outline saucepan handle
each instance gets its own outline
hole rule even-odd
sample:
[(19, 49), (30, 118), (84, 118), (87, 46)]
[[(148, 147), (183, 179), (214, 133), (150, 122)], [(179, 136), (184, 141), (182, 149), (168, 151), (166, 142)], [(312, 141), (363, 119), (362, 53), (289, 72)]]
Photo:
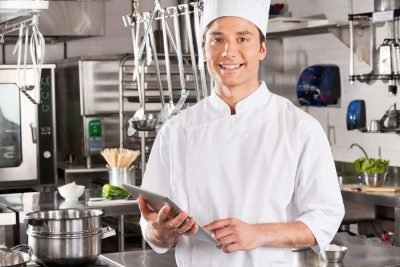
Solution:
[(22, 245), (18, 245), (11, 248), (12, 251), (18, 251), (25, 252), (29, 254), (31, 257), (33, 254), (33, 248), (31, 246), (24, 244), (20, 244)]
[(102, 239), (103, 239), (116, 235), (115, 229), (114, 229), (109, 226), (102, 228)]

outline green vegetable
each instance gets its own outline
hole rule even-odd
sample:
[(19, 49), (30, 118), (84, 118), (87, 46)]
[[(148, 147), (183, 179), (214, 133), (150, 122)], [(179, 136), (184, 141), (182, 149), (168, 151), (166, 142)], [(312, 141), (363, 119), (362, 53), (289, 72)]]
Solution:
[(129, 194), (126, 190), (118, 186), (116, 186), (109, 184), (105, 184), (102, 189), (102, 196), (105, 198), (109, 199), (115, 197), (127, 197)]
[(354, 161), (355, 169), (356, 171), (360, 173), (375, 174), (375, 173), (379, 174), (387, 172), (389, 164), (389, 161), (380, 159), (368, 158), (363, 157)]

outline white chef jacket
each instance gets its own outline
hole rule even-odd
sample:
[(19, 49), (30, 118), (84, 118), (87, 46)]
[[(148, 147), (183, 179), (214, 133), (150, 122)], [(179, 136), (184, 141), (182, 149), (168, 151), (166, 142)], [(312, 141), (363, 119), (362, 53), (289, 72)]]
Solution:
[[(211, 96), (182, 112), (163, 126), (154, 143), (143, 181), (142, 187), (159, 193), (169, 197), (201, 225), (209, 223), (213, 220), (234, 217), (251, 224), (262, 223), (280, 223), (298, 221), (305, 223), (316, 237), (317, 244), (313, 249), (318, 252), (329, 244), (337, 230), (344, 215), (344, 208), (330, 147), (323, 129), (316, 120), (284, 98), (271, 93), (263, 82), (258, 89), (236, 105), (236, 115), (231, 115), (229, 106), (213, 92)], [(211, 266), (215, 267), (228, 266), (291, 266), (292, 254), (290, 249), (261, 247), (248, 252), (241, 251), (228, 254), (195, 236), (191, 237), (181, 236), (174, 250), (178, 266)], [(142, 217), (141, 222), (143, 236), (147, 239), (145, 230), (147, 223)], [(150, 243), (151, 248), (163, 254), (168, 249), (160, 248)]]

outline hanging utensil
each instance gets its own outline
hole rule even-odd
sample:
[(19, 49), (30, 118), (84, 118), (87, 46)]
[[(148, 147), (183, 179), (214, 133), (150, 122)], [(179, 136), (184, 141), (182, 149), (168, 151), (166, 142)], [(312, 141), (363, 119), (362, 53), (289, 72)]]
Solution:
[(202, 90), (203, 98), (205, 98), (208, 96), (206, 80), (204, 63), (203, 60), (202, 40), (202, 36), (200, 24), (200, 18), (201, 16), (199, 7), (199, 3), (195, 3), (194, 6), (194, 22), (196, 38), (197, 43), (198, 61), (198, 66), (200, 73), (201, 88)]
[(184, 5), (180, 5), (180, 8), (183, 9), (185, 18), (187, 35), (188, 39), (190, 56), (191, 58), (192, 67), (192, 71), (194, 76), (194, 80), (196, 91), (197, 101), (201, 100), (200, 92), (199, 83), (196, 64), (195, 54), (193, 40), (193, 36), (190, 17), (189, 9), (189, 5), (185, 4)]
[(39, 29), (38, 24), (38, 15), (34, 15), (33, 19), (32, 32), (30, 43), (30, 49), (34, 72), (35, 82), (34, 86), (36, 90), (36, 97), (35, 101), (38, 105), (40, 102), (40, 86), (42, 66), (44, 62), (45, 50), (45, 40), (42, 34)]
[(19, 29), (19, 36), (13, 51), (13, 55), (15, 55), (17, 52), (17, 63), (16, 82), (18, 87), (22, 86), (21, 85), (20, 80), (20, 68), (21, 62), (22, 44), (22, 40), (24, 36), (23, 33), (24, 25), (25, 24), (21, 23)]
[(154, 59), (156, 70), (158, 84), (160, 95), (161, 107), (164, 108), (165, 103), (163, 89), (159, 64), (157, 51), (155, 42), (154, 33), (152, 27), (152, 22), (151, 24), (149, 19), (149, 34), (151, 47), (153, 51)]
[(179, 73), (180, 77), (181, 91), (181, 95), (173, 111), (172, 110), (172, 114), (174, 114), (178, 113), (181, 109), (186, 100), (189, 95), (189, 91), (186, 90), (185, 77), (185, 73), (183, 63), (183, 58), (181, 44), (180, 31), (180, 27), (178, 17), (178, 8), (174, 6), (173, 11), (173, 18), (175, 37), (176, 48), (176, 52), (178, 63)]
[[(152, 50), (150, 44), (149, 38), (149, 34), (145, 35), (143, 37), (145, 41), (146, 57), (146, 64), (147, 66), (151, 65), (152, 61)], [(149, 32), (149, 23), (144, 23), (144, 27), (145, 33), (148, 32)]]
[(133, 121), (135, 120), (139, 120), (144, 118), (144, 112), (141, 99), (142, 99), (142, 97), (139, 83), (139, 60), (140, 60), (138, 51), (139, 49), (139, 44), (138, 39), (140, 31), (140, 26), (139, 17), (136, 17), (132, 26), (131, 31), (132, 41), (134, 56), (134, 68), (132, 76), (132, 80), (134, 81), (136, 80), (140, 105), (140, 107), (128, 121), (128, 127), (127, 134), (128, 136), (132, 136), (135, 134), (136, 130), (133, 126)]
[(161, 11), (160, 9), (161, 22), (162, 34), (163, 38), (164, 54), (165, 67), (167, 78), (168, 95), (169, 99), (168, 103), (163, 108), (160, 113), (158, 124), (158, 126), (162, 125), (164, 122), (168, 120), (168, 119), (175, 107), (174, 102), (174, 96), (172, 91), (171, 74), (170, 64), (169, 57), (169, 49), (167, 31), (168, 31), (165, 18), (165, 11), (163, 8)]
[[(144, 31), (144, 38), (140, 46), (138, 41), (140, 30), (136, 26), (136, 32), (135, 37), (132, 30), (132, 38), (136, 40), (133, 41), (134, 45), (134, 52), (135, 56), (134, 63), (134, 81), (136, 77), (140, 104), (140, 108), (136, 111), (133, 117), (128, 120), (128, 136), (132, 136), (137, 130), (141, 131), (145, 131), (154, 130), (155, 126), (155, 119), (153, 114), (145, 114), (145, 103), (144, 86), (145, 88), (144, 79), (144, 71), (145, 73), (144, 66), (141, 71), (142, 75), (139, 81), (139, 75), (140, 61), (144, 50), (147, 43), (147, 47), (149, 46), (149, 42), (146, 42), (149, 32), (151, 28), (150, 26), (154, 20), (155, 15), (157, 12), (161, 12), (165, 11), (160, 7), (158, 0), (155, 0), (153, 12), (147, 26)], [(140, 18), (140, 14), (136, 13), (136, 24), (137, 26)], [(142, 21), (146, 21), (144, 17), (141, 17)]]

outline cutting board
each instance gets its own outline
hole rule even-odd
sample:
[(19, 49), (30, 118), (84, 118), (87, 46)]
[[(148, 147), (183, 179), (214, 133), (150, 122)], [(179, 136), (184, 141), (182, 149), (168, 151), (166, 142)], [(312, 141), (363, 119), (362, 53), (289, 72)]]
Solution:
[(364, 186), (360, 189), (364, 192), (380, 192), (393, 193), (400, 192), (400, 186), (390, 186), (374, 187), (370, 187)]

